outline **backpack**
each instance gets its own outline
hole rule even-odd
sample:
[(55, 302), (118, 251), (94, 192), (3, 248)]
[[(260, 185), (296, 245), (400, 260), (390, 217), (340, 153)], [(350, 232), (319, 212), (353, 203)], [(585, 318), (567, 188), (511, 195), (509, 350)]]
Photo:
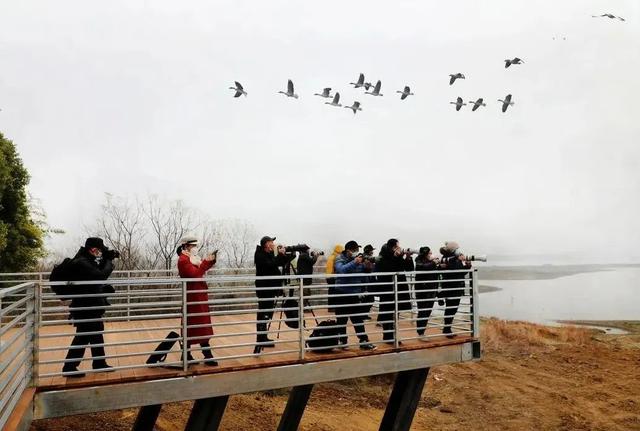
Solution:
[(295, 329), (299, 329), (299, 304), (298, 300), (290, 297), (290, 298), (284, 300), (283, 304), (284, 312), (286, 317), (285, 324), (290, 328)]
[(319, 323), (317, 327), (313, 330), (311, 335), (307, 342), (307, 346), (313, 349), (314, 352), (330, 352), (339, 345), (339, 335), (340, 327), (335, 327), (331, 328), (331, 326), (337, 326), (336, 320), (326, 320)]
[[(67, 257), (59, 264), (54, 266), (51, 272), (49, 277), (49, 281), (57, 282), (60, 281), (69, 281), (73, 279), (72, 264), (72, 258)], [(68, 295), (72, 294), (72, 286), (67, 284), (65, 285), (57, 285), (51, 286), (51, 288), (55, 294), (61, 296)]]

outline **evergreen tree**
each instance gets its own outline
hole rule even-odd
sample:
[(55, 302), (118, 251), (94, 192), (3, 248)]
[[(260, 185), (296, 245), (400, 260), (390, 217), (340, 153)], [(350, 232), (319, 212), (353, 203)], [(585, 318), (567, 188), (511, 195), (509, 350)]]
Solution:
[(12, 141), (6, 139), (0, 132), (0, 272), (17, 272), (33, 270), (36, 266), (38, 259), (44, 255), (44, 233), (42, 228), (35, 223), (30, 213), (26, 190), (29, 180), (29, 175), (20, 158)]

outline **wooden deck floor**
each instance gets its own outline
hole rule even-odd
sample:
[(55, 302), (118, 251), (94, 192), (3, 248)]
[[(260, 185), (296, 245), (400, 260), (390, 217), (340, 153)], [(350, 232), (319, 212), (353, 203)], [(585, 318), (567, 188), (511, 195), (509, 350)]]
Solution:
[[(359, 350), (357, 340), (350, 322), (348, 326), (349, 342), (355, 344), (347, 350), (335, 350), (331, 353), (305, 352), (305, 358), (301, 360), (298, 353), (299, 345), (298, 332), (281, 332), (277, 339), (277, 323), (272, 324), (270, 337), (284, 342), (277, 344), (275, 348), (265, 348), (261, 356), (252, 356), (255, 326), (251, 323), (215, 326), (225, 322), (255, 319), (255, 315), (231, 315), (214, 317), (214, 337), (211, 341), (214, 355), (220, 364), (216, 367), (197, 364), (190, 365), (188, 374), (215, 373), (245, 369), (368, 355), (374, 355), (392, 352), (394, 348), (382, 342), (381, 328), (376, 326), (374, 321), (368, 321), (366, 326), (370, 339), (379, 348), (371, 352)], [(154, 350), (159, 342), (144, 343), (148, 340), (165, 338), (170, 329), (151, 329), (160, 326), (166, 327), (175, 326), (179, 334), (180, 319), (158, 319), (124, 322), (110, 322), (105, 325), (106, 331), (138, 328), (133, 332), (107, 333), (104, 338), (106, 343), (135, 342), (127, 345), (106, 347), (107, 356), (120, 355), (125, 356), (108, 359), (109, 364), (116, 367), (131, 366), (141, 367), (110, 372), (90, 373), (81, 378), (68, 378), (61, 376), (41, 377), (38, 382), (38, 391), (133, 381), (184, 376), (183, 368), (154, 367), (143, 366), (149, 354), (130, 356)], [(64, 336), (53, 338), (40, 337), (40, 348), (61, 347), (63, 350), (39, 352), (39, 375), (60, 372), (63, 363), (43, 364), (43, 361), (63, 359), (73, 336)], [(432, 338), (404, 341), (399, 350), (420, 349), (467, 342), (472, 339), (468, 334), (459, 335), (452, 339), (440, 336), (441, 328), (435, 327), (428, 330), (427, 335), (434, 335)], [(400, 319), (400, 338), (416, 337), (415, 322)], [(72, 325), (43, 326), (40, 331), (41, 335), (74, 332)], [(175, 352), (168, 355), (166, 362), (181, 361), (181, 356), (177, 342), (174, 348)], [(91, 370), (90, 352), (87, 348), (80, 370)], [(307, 338), (316, 324), (311, 315), (307, 314)], [(237, 347), (223, 347), (227, 344), (248, 344)], [(202, 352), (194, 352), (195, 359), (202, 358)], [(459, 323), (459, 328), (469, 327), (468, 323)], [(433, 323), (441, 323), (440, 318), (433, 318)], [(245, 335), (231, 335), (239, 332), (249, 333)], [(316, 314), (328, 315), (325, 310)], [(290, 329), (283, 324), (282, 331)], [(243, 355), (247, 357), (228, 358)], [(296, 350), (287, 354), (286, 350)]]

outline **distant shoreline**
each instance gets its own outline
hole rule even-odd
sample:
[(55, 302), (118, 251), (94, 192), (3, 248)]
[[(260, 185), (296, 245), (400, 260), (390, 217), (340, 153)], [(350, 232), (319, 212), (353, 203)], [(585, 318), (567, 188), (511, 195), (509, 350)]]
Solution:
[(584, 273), (609, 271), (619, 268), (640, 268), (640, 264), (588, 264), (584, 265), (542, 265), (520, 266), (478, 266), (478, 274), (481, 281), (492, 280), (547, 280)]

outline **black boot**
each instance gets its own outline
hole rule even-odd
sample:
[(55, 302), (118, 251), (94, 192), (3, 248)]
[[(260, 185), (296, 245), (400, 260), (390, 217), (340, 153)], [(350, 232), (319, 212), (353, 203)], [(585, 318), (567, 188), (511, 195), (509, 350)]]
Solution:
[(108, 365), (105, 360), (97, 360), (99, 361), (94, 361), (93, 364), (92, 368), (95, 370), (99, 370), (103, 372), (110, 372), (114, 371), (112, 366)]
[(210, 366), (217, 366), (218, 362), (214, 360), (213, 354), (212, 354), (210, 345), (208, 343), (206, 344), (201, 344), (203, 354), (205, 359), (204, 364)]

